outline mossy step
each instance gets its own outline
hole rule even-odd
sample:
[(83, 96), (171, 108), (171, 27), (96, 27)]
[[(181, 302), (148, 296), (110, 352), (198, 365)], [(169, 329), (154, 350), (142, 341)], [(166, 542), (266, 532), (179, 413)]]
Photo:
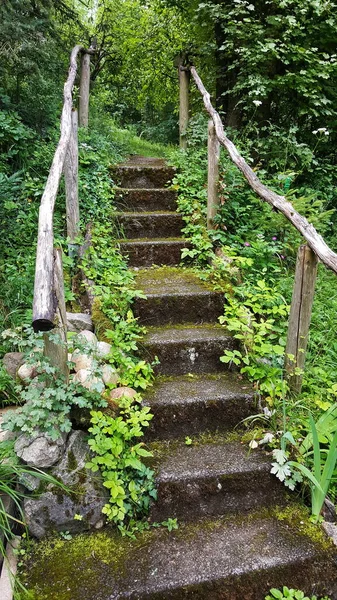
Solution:
[(175, 518), (186, 522), (204, 517), (241, 513), (286, 502), (285, 487), (270, 473), (271, 465), (269, 456), (261, 450), (250, 451), (249, 447), (236, 442), (199, 444), (187, 446), (183, 443), (179, 443), (168, 445), (163, 442), (156, 445), (156, 452), (162, 456), (168, 454), (156, 466), (158, 474), (156, 480), (158, 492), (158, 500), (151, 509), (151, 517), (154, 522)]
[(178, 530), (170, 532), (160, 529), (155, 529), (137, 536), (136, 540), (130, 540), (110, 531), (104, 531), (78, 536), (70, 540), (52, 539), (36, 546), (32, 553), (31, 563), (27, 564), (24, 582), (36, 600), (199, 600), (262, 600), (271, 587), (282, 587), (285, 583), (290, 587), (302, 589), (310, 596), (328, 594), (335, 600), (337, 596), (337, 575), (336, 552), (317, 529), (312, 529), (306, 525), (308, 514), (293, 508), (282, 513), (250, 515), (246, 517), (205, 521), (179, 526)]
[(176, 192), (172, 190), (166, 189), (149, 188), (127, 189), (117, 188), (115, 191), (115, 201), (116, 205), (119, 209), (124, 211), (147, 212), (160, 210), (169, 211), (176, 211)]
[(177, 237), (181, 235), (181, 231), (183, 224), (182, 217), (177, 213), (169, 211), (163, 211), (159, 212), (133, 212), (115, 213), (116, 218), (125, 238), (140, 238), (144, 237), (148, 238), (173, 237)]
[(119, 183), (120, 187), (131, 188), (158, 188), (166, 186), (173, 178), (175, 174), (175, 169), (171, 167), (160, 165), (145, 165), (125, 164), (110, 169), (113, 180)]
[(146, 359), (152, 361), (157, 356), (160, 362), (155, 368), (156, 374), (169, 375), (180, 375), (188, 373), (208, 373), (225, 371), (227, 366), (219, 360), (225, 349), (233, 349), (237, 347), (237, 342), (228, 333), (224, 327), (210, 324), (196, 325), (184, 325), (172, 327), (149, 327), (147, 335), (143, 339), (143, 354)]
[(228, 431), (237, 425), (256, 410), (253, 390), (248, 383), (238, 378), (237, 374), (227, 373), (196, 375), (192, 376), (186, 375), (167, 379), (158, 377), (153, 388), (148, 389), (144, 395), (144, 402), (150, 406), (154, 415), (149, 428), (146, 432), (147, 439), (174, 439), (187, 435), (191, 436), (207, 431)]
[(128, 257), (128, 263), (130, 267), (143, 267), (155, 265), (175, 265), (180, 263), (181, 259), (181, 250), (187, 246), (186, 240), (179, 238), (162, 238), (158, 239), (144, 238), (137, 239), (121, 240), (120, 243), (121, 252)]
[(145, 293), (146, 299), (139, 298), (135, 300), (133, 308), (135, 315), (139, 318), (139, 322), (146, 325), (161, 325), (194, 321), (195, 324), (206, 322), (215, 322), (223, 312), (224, 296), (220, 293), (212, 290), (194, 274), (186, 269), (166, 267), (162, 268), (144, 269), (137, 272), (134, 285)]

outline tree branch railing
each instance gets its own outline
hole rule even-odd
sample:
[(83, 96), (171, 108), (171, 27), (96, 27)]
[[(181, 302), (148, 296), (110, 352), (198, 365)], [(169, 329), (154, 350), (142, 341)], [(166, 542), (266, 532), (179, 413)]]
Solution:
[[(47, 332), (59, 326), (57, 315), (64, 314), (64, 307), (59, 305), (64, 297), (58, 290), (61, 257), (54, 250), (53, 218), (56, 199), (62, 174), (64, 173), (65, 179), (67, 215), (67, 232), (71, 248), (74, 244), (79, 228), (78, 187), (78, 150), (77, 127), (77, 112), (73, 107), (73, 89), (77, 73), (77, 57), (82, 54), (82, 66), (79, 105), (81, 114), (86, 116), (82, 125), (87, 126), (88, 122), (88, 111), (90, 78), (88, 74), (88, 68), (90, 73), (90, 55), (95, 51), (91, 48), (87, 50), (80, 45), (76, 45), (71, 52), (68, 76), (64, 86), (64, 99), (60, 125), (60, 138), (54, 155), (41, 201), (39, 212), (33, 308), (33, 327), (35, 332)], [(62, 327), (67, 327), (63, 322)]]
[(250, 186), (263, 201), (267, 203), (275, 210), (281, 212), (303, 237), (307, 243), (306, 251), (302, 245), (298, 254), (289, 324), (285, 366), (287, 376), (291, 387), (297, 392), (301, 391), (304, 356), (307, 344), (316, 277), (317, 263), (317, 258), (329, 269), (337, 274), (337, 255), (327, 244), (311, 223), (306, 218), (296, 211), (290, 202), (263, 184), (241, 155), (232, 141), (226, 136), (220, 116), (212, 104), (210, 96), (196, 70), (195, 66), (190, 66), (189, 70), (202, 96), (205, 108), (211, 118), (209, 126), (208, 163), (208, 201), (207, 222), (208, 228), (212, 228), (212, 222), (216, 212), (218, 201), (217, 193), (219, 152), (214, 141), (214, 133), (218, 141), (227, 151), (232, 161), (242, 173)]

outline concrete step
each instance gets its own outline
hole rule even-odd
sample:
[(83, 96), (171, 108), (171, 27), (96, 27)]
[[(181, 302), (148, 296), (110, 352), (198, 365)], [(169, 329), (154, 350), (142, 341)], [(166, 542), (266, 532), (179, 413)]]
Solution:
[(25, 584), (39, 598), (59, 600), (61, 590), (65, 600), (262, 600), (271, 587), (287, 586), (300, 589), (310, 596), (314, 593), (320, 597), (327, 594), (334, 600), (337, 596), (337, 576), (336, 551), (318, 532), (314, 536), (300, 523), (308, 520), (308, 513), (287, 510), (282, 513), (259, 513), (237, 518), (212, 520), (180, 525), (178, 530), (169, 532), (159, 528), (139, 534), (134, 541), (120, 535), (111, 529), (66, 541), (61, 540), (46, 548), (37, 546), (34, 553), (34, 559), (25, 570)]
[(172, 238), (168, 239), (162, 238), (158, 239), (144, 238), (138, 239), (120, 240), (120, 244), (121, 252), (128, 257), (128, 263), (130, 267), (149, 267), (153, 265), (176, 265), (180, 263), (181, 259), (181, 250), (187, 246), (186, 241), (182, 238)]
[(143, 339), (143, 357), (151, 361), (157, 356), (160, 362), (155, 368), (155, 373), (165, 375), (179, 375), (189, 373), (214, 373), (226, 370), (227, 366), (219, 360), (225, 349), (231, 349), (236, 347), (237, 343), (222, 326), (206, 324), (200, 326), (188, 325), (177, 327), (149, 327), (147, 335)]
[(116, 213), (115, 216), (125, 238), (158, 238), (177, 237), (181, 235), (181, 230), (183, 226), (182, 216), (175, 212), (162, 211), (160, 212), (132, 212)]
[(175, 169), (167, 166), (160, 166), (138, 165), (125, 164), (111, 169), (111, 174), (114, 181), (123, 188), (130, 188), (134, 189), (141, 188), (159, 188), (167, 186), (171, 181), (175, 174)]
[(118, 188), (115, 192), (115, 203), (118, 208), (123, 211), (145, 212), (160, 211), (175, 211), (176, 207), (176, 192), (168, 189), (159, 189), (155, 188), (151, 189), (147, 188), (145, 189), (126, 189)]
[(165, 268), (143, 269), (136, 274), (135, 284), (136, 288), (142, 290), (148, 299), (136, 299), (133, 308), (135, 315), (139, 318), (139, 322), (146, 325), (162, 325), (186, 322), (202, 323), (206, 322), (216, 322), (218, 318), (223, 312), (224, 297), (221, 293), (213, 291), (190, 270), (182, 268), (164, 267)]
[(253, 390), (247, 382), (239, 379), (237, 374), (225, 372), (220, 374), (186, 375), (168, 378), (158, 377), (153, 387), (148, 389), (143, 397), (145, 403), (151, 407), (154, 417), (146, 431), (147, 440), (160, 439), (174, 439), (186, 436), (191, 436), (208, 431), (226, 432), (235, 427), (244, 419), (256, 410)]
[(187, 446), (182, 442), (154, 443), (154, 454), (159, 456), (156, 468), (158, 474), (156, 480), (158, 492), (158, 501), (151, 507), (151, 519), (155, 522), (160, 522), (169, 518), (177, 518), (186, 522), (201, 518), (240, 513), (286, 503), (287, 499), (285, 488), (276, 477), (270, 474), (271, 464), (270, 456), (260, 450), (250, 451), (249, 446), (243, 446), (240, 442), (202, 443), (196, 439), (196, 446)]

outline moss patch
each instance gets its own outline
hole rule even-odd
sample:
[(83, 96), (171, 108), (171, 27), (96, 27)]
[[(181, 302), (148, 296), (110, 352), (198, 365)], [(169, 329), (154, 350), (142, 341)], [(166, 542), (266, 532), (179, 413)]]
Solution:
[(97, 337), (101, 340), (109, 343), (109, 339), (106, 338), (105, 334), (106, 330), (111, 330), (115, 328), (112, 322), (104, 313), (102, 309), (100, 300), (96, 297), (93, 302), (92, 311), (92, 319), (94, 324), (95, 330)]

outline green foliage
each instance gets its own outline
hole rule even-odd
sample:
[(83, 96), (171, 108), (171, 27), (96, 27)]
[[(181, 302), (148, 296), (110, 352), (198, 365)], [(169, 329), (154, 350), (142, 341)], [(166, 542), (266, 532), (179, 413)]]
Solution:
[(103, 510), (109, 520), (117, 524), (123, 535), (133, 535), (137, 527), (137, 520), (147, 514), (151, 498), (156, 500), (157, 494), (154, 481), (154, 472), (143, 464), (142, 459), (153, 455), (145, 449), (143, 442), (137, 443), (137, 439), (143, 436), (143, 429), (149, 425), (149, 421), (153, 418), (149, 407), (142, 406), (140, 396), (130, 398), (124, 397), (119, 400), (118, 409), (118, 415), (114, 418), (99, 412), (92, 412), (89, 445), (95, 455), (86, 466), (94, 471), (101, 470), (104, 481), (104, 486), (108, 488), (110, 493), (110, 500)]
[(273, 405), (276, 398), (282, 398), (284, 391), (284, 383), (282, 379), (282, 373), (285, 343), (285, 335), (284, 322), (288, 312), (288, 307), (280, 293), (274, 288), (268, 286), (264, 280), (260, 280), (254, 285), (244, 285), (233, 288), (234, 295), (227, 297), (227, 303), (224, 309), (224, 315), (218, 319), (241, 343), (241, 350), (226, 350), (220, 360), (225, 363), (232, 363), (241, 366), (240, 373), (246, 373), (249, 379), (255, 383), (258, 390), (269, 404)]
[(175, 56), (183, 49), (186, 42), (188, 25), (177, 11), (165, 8), (160, 0), (145, 4), (137, 0), (110, 0), (100, 3), (96, 12), (92, 29), (97, 37), (99, 49), (94, 76), (100, 83), (100, 88), (97, 92), (101, 105), (120, 122), (132, 124), (139, 135), (165, 143), (177, 141), (177, 116), (178, 89), (174, 65)]
[[(317, 596), (310, 596), (312, 597), (305, 596), (304, 592), (300, 590), (289, 588), (287, 586), (283, 586), (282, 590), (276, 589), (277, 588), (272, 588), (269, 593), (265, 598), (265, 600), (272, 600), (276, 599), (281, 600), (288, 598), (296, 600), (318, 600)], [(320, 598), (320, 600), (330, 600), (326, 595), (324, 598)]]
[(336, 464), (337, 460), (337, 430), (331, 441), (324, 450), (320, 446), (316, 425), (310, 413), (309, 419), (312, 441), (313, 452), (307, 453), (307, 456), (313, 454), (313, 464), (310, 470), (304, 465), (298, 462), (290, 461), (289, 465), (299, 470), (303, 476), (309, 480), (311, 485), (312, 514), (316, 521), (318, 520), (325, 498), (327, 494)]
[[(90, 409), (106, 406), (106, 401), (100, 396), (99, 392), (90, 392), (72, 381), (67, 383), (59, 372), (49, 362), (42, 354), (43, 346), (43, 341), (40, 336), (34, 334), (28, 329), (29, 338), (25, 340), (14, 333), (11, 337), (11, 344), (22, 349), (22, 344), (26, 350), (25, 357), (25, 362), (33, 366), (36, 371), (36, 377), (30, 381), (26, 387), (20, 384), (15, 385), (15, 391), (24, 405), (14, 411), (8, 411), (5, 416), (1, 427), (10, 431), (18, 431), (33, 435), (37, 428), (47, 433), (52, 439), (57, 439), (62, 431), (68, 433), (71, 429), (70, 411), (74, 407)], [(54, 334), (50, 334), (55, 343), (60, 343), (59, 338)]]
[(144, 328), (140, 327), (130, 308), (132, 301), (137, 297), (143, 297), (140, 291), (134, 289), (133, 282), (134, 276), (128, 268), (125, 260), (121, 255), (118, 248), (118, 244), (114, 241), (116, 237), (113, 225), (101, 225), (97, 224), (92, 233), (92, 244), (82, 262), (82, 267), (87, 277), (95, 283), (94, 293), (96, 298), (99, 302), (102, 313), (107, 317), (113, 328), (100, 332), (112, 345), (112, 351), (108, 360), (120, 371), (122, 384), (145, 390), (153, 378), (153, 371), (150, 365), (136, 356), (137, 342), (145, 332)]

